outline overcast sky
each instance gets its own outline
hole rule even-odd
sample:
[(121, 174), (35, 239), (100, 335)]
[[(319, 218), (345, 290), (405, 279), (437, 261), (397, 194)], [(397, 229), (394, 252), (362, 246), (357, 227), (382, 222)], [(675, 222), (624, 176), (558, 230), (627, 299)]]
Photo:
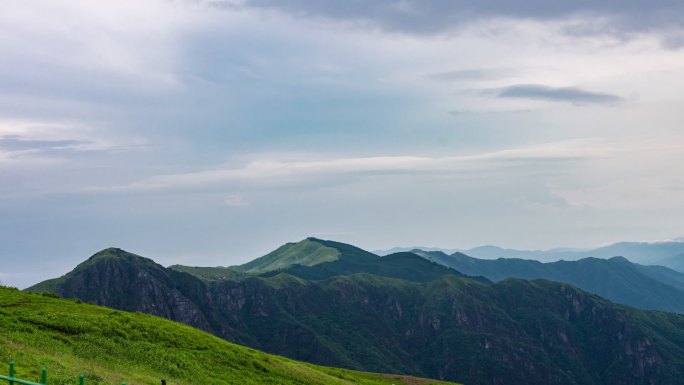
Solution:
[(370, 250), (413, 245), (465, 248), (487, 243), (516, 248), (591, 247), (618, 241), (674, 238), (684, 235), (684, 3), (680, 1), (583, 1), (517, 0), (450, 1), (341, 0), (115, 1), (1, 1), (0, 7), (0, 282), (22, 287), (63, 274), (100, 249), (113, 245), (154, 259), (163, 264), (228, 265), (246, 262), (288, 242), (311, 236), (351, 243)]

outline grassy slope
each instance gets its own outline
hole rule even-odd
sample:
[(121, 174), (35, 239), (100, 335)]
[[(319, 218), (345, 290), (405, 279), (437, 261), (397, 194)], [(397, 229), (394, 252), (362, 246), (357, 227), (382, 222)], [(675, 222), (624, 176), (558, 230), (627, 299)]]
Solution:
[[(17, 364), (17, 377), (37, 381), (40, 367), (48, 367), (48, 384), (74, 384), (80, 372), (86, 373), (86, 384), (117, 384), (124, 380), (129, 384), (158, 384), (161, 377), (167, 378), (170, 384), (324, 384), (328, 385), (343, 384), (389, 385), (403, 382), (409, 384), (427, 384), (440, 382), (401, 376), (364, 373), (312, 365), (270, 355), (230, 343), (190, 327), (148, 315), (123, 312), (81, 303), (73, 300), (66, 300), (0, 287), (0, 357), (14, 359)], [(0, 372), (7, 372), (7, 363), (0, 363)]]
[(264, 256), (243, 265), (235, 266), (234, 269), (238, 271), (256, 273), (283, 269), (293, 265), (312, 266), (325, 262), (335, 261), (340, 255), (340, 251), (332, 247), (327, 246), (312, 238), (308, 238), (297, 243), (289, 243), (280, 247), (272, 252)]

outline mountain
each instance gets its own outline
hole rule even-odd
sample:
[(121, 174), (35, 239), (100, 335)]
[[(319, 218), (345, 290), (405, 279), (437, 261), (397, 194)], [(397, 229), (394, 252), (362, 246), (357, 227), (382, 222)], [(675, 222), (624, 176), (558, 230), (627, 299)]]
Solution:
[(680, 238), (679, 240), (656, 242), (623, 242), (596, 249), (590, 252), (592, 256), (599, 258), (608, 258), (614, 256), (623, 256), (633, 261), (646, 264), (655, 264), (666, 258), (684, 253), (684, 243)]
[(684, 313), (684, 274), (659, 266), (644, 266), (632, 263), (621, 257), (614, 257), (609, 259), (587, 258), (576, 261), (563, 261), (544, 263), (535, 260), (513, 259), (503, 259), (489, 260), (474, 258), (461, 253), (449, 255), (438, 252), (428, 252), (416, 250), (415, 253), (427, 259), (455, 269), (469, 275), (479, 275), (494, 281), (499, 281), (509, 278), (536, 279), (545, 279), (568, 283), (616, 302), (648, 310), (657, 310)]
[(643, 274), (647, 275), (661, 282), (678, 289), (684, 291), (684, 273), (678, 271), (667, 267), (655, 265), (647, 265), (633, 264), (634, 267)]
[[(349, 245), (328, 241), (319, 241), (329, 246), (338, 248), (343, 251), (338, 259), (330, 262), (325, 262), (310, 266), (294, 265), (288, 268), (264, 273), (263, 278), (283, 273), (309, 280), (320, 280), (342, 275), (350, 275), (360, 273), (366, 273), (386, 277), (397, 278), (417, 282), (428, 282), (445, 275), (465, 276), (459, 272), (443, 265), (426, 260), (413, 253), (402, 252), (392, 254), (382, 257), (354, 248), (361, 251), (352, 253), (345, 250)], [(467, 277), (471, 279), (488, 282), (480, 277)]]
[(670, 267), (675, 270), (684, 273), (684, 253), (683, 253), (668, 257), (660, 260), (659, 264)]
[(268, 254), (243, 265), (231, 267), (235, 270), (248, 273), (260, 273), (288, 268), (294, 265), (309, 266), (313, 266), (321, 263), (334, 261), (339, 259), (343, 252), (352, 256), (359, 254), (371, 254), (351, 246), (341, 244), (342, 250), (333, 246), (326, 245), (325, 242), (315, 238), (308, 238), (296, 243), (288, 243)]
[(31, 287), (26, 291), (41, 292), (46, 291), (55, 293), (64, 298), (78, 298), (84, 301), (126, 311), (138, 311), (178, 321), (206, 331), (214, 331), (213, 327), (205, 316), (209, 312), (211, 305), (206, 294), (206, 287), (203, 282), (188, 274), (165, 268), (151, 260), (116, 248), (108, 248), (95, 254), (63, 277), (43, 282)]
[[(561, 258), (556, 251), (526, 250), (507, 249), (496, 246), (487, 245), (477, 247), (467, 250), (457, 251), (470, 256), (482, 259), (496, 259), (500, 258), (513, 259), (532, 259), (542, 261), (553, 261)], [(569, 255), (572, 256), (575, 251), (562, 251), (559, 253), (563, 256)], [(573, 259), (571, 257), (567, 259)]]
[[(36, 286), (33, 290), (48, 288), (59, 294), (92, 301), (105, 306), (128, 306), (127, 310), (148, 312), (203, 328), (224, 339), (276, 354), (317, 364), (369, 371), (404, 374), (445, 379), (471, 384), (564, 384), (572, 385), (627, 384), (681, 384), (684, 371), (684, 317), (673, 314), (642, 311), (615, 304), (566, 284), (544, 281), (505, 280), (494, 284), (486, 280), (469, 278), (409, 253), (395, 255), (397, 268), (384, 267), (382, 261), (391, 261), (348, 245), (319, 240), (324, 247), (332, 247), (340, 253), (337, 259), (308, 266), (298, 265), (238, 279), (202, 279), (187, 273), (166, 269), (144, 258), (113, 249), (105, 250), (105, 258), (93, 257), (59, 280)], [(197, 312), (192, 318), (168, 306), (178, 306)], [(360, 271), (363, 266), (386, 276)], [(424, 271), (408, 274), (408, 269)], [(314, 279), (305, 278), (313, 270)], [(295, 276), (289, 273), (307, 272)]]
[(391, 254), (403, 252), (410, 252), (413, 250), (438, 251), (448, 254), (454, 253), (459, 250), (453, 249), (448, 249), (432, 247), (416, 246), (410, 247), (395, 247), (390, 249), (382, 250), (374, 250), (373, 253), (380, 256), (385, 256)]
[(317, 366), (266, 354), (227, 342), (193, 328), (149, 315), (128, 313), (86, 304), (79, 301), (67, 300), (0, 287), (0, 350), (4, 357), (12, 357), (16, 362), (17, 374), (21, 379), (36, 380), (41, 367), (47, 367), (49, 384), (74, 384), (81, 373), (86, 373), (86, 384), (119, 384), (123, 381), (136, 384), (159, 384), (160, 378), (166, 378), (170, 384), (205, 385), (252, 384), (313, 385), (342, 385), (352, 383), (371, 385), (410, 384), (436, 384), (440, 381), (394, 375), (363, 373)]
[(428, 261), (412, 253), (400, 252), (382, 257), (348, 244), (313, 238), (308, 238), (296, 243), (288, 243), (266, 255), (243, 265), (229, 267), (195, 267), (176, 265), (168, 267), (177, 271), (186, 272), (204, 280), (239, 280), (252, 276), (270, 277), (281, 273), (285, 273), (301, 278), (319, 280), (341, 275), (348, 275), (358, 273), (365, 273), (420, 282), (425, 282), (447, 274), (463, 276), (459, 272), (440, 264)]
[[(505, 249), (495, 246), (482, 246), (467, 250), (461, 250), (464, 254), (481, 259), (513, 258), (524, 259), (532, 259), (541, 261), (574, 260), (591, 257), (598, 258), (611, 258), (617, 256), (622, 256), (632, 261), (648, 265), (659, 264), (676, 269), (684, 267), (680, 265), (671, 265), (668, 258), (684, 254), (684, 237), (668, 241), (648, 242), (621, 242), (590, 250), (574, 249), (528, 250)], [(682, 259), (673, 259), (674, 262)]]

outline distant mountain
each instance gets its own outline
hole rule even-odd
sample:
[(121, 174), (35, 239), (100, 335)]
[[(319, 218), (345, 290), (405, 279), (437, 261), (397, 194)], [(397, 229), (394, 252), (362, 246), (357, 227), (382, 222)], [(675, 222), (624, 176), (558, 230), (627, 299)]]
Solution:
[(496, 259), (500, 258), (513, 259), (532, 259), (547, 262), (562, 260), (577, 260), (590, 257), (607, 259), (617, 256), (622, 256), (634, 262), (650, 265), (658, 264), (677, 269), (676, 258), (669, 262), (668, 257), (684, 254), (684, 238), (679, 238), (674, 240), (654, 242), (622, 242), (590, 250), (559, 248), (548, 250), (524, 250), (506, 249), (495, 246), (482, 246), (467, 250), (458, 250), (461, 252), (472, 257), (483, 259)]
[(684, 253), (664, 258), (659, 261), (659, 264), (670, 267), (675, 270), (684, 273)]
[(659, 266), (644, 266), (632, 263), (622, 257), (614, 257), (609, 259), (587, 258), (576, 261), (561, 261), (550, 263), (543, 263), (535, 260), (513, 259), (513, 258), (490, 260), (474, 258), (461, 253), (448, 254), (416, 250), (415, 253), (433, 261), (455, 269), (469, 275), (479, 275), (494, 281), (499, 281), (509, 278), (536, 279), (545, 279), (568, 283), (616, 302), (648, 310), (657, 310), (684, 313), (684, 275), (673, 270)]
[[(521, 259), (532, 259), (542, 261), (552, 261), (560, 259), (558, 251), (525, 250), (507, 249), (496, 246), (487, 245), (477, 247), (467, 250), (458, 251), (464, 254), (477, 258), (484, 259), (494, 259), (503, 258), (510, 259), (514, 258)], [(563, 255), (568, 254), (572, 255), (573, 251), (561, 251), (560, 254)]]
[(649, 266), (648, 265), (632, 264), (636, 269), (642, 273), (663, 283), (678, 289), (684, 291), (684, 273), (678, 271), (667, 267), (655, 265)]
[[(684, 371), (684, 317), (673, 314), (642, 311), (614, 304), (566, 284), (543, 281), (506, 280), (496, 283), (469, 278), (410, 253), (401, 253), (382, 258), (352, 246), (329, 241), (309, 240), (337, 251), (337, 258), (307, 266), (292, 263), (283, 269), (232, 279), (202, 279), (191, 274), (161, 267), (150, 260), (116, 249), (109, 249), (95, 255), (62, 278), (37, 285), (32, 290), (50, 290), (61, 295), (127, 310), (148, 312), (208, 330), (223, 338), (272, 353), (320, 364), (371, 371), (409, 374), (454, 380), (468, 384), (492, 385), (522, 383), (531, 385), (678, 384)], [(279, 266), (278, 258), (269, 258), (257, 266)], [(311, 261), (307, 254), (288, 259)]]
[(413, 246), (411, 247), (395, 247), (390, 249), (382, 250), (374, 250), (373, 253), (380, 256), (385, 256), (391, 254), (403, 252), (410, 252), (417, 249), (427, 251), (439, 251), (448, 254), (454, 253), (459, 250), (455, 249), (448, 249), (432, 247)]
[(623, 256), (633, 261), (644, 264), (656, 264), (665, 259), (680, 254), (684, 254), (684, 243), (680, 240), (673, 241), (651, 242), (623, 242), (596, 249), (589, 252), (591, 256), (599, 258), (608, 258), (614, 256)]

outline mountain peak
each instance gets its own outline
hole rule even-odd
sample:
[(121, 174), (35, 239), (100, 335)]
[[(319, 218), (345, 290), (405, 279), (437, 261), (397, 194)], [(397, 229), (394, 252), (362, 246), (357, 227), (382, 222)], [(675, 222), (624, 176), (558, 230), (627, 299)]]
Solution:
[(88, 260), (99, 259), (97, 258), (114, 257), (121, 257), (129, 255), (130, 253), (120, 248), (114, 247), (110, 247), (102, 250), (92, 255)]
[(250, 273), (262, 273), (276, 270), (280, 270), (294, 265), (311, 266), (326, 262), (330, 262), (338, 259), (341, 254), (339, 250), (329, 245), (327, 241), (323, 241), (313, 237), (309, 237), (301, 241), (294, 243), (287, 243), (279, 247), (275, 250), (263, 256), (245, 264), (234, 267), (235, 270)]
[(150, 265), (148, 264), (158, 265), (152, 260), (116, 247), (109, 247), (94, 254), (85, 261), (77, 266), (75, 270), (78, 270), (87, 266), (97, 263), (108, 261), (126, 262), (127, 263), (142, 265)]

